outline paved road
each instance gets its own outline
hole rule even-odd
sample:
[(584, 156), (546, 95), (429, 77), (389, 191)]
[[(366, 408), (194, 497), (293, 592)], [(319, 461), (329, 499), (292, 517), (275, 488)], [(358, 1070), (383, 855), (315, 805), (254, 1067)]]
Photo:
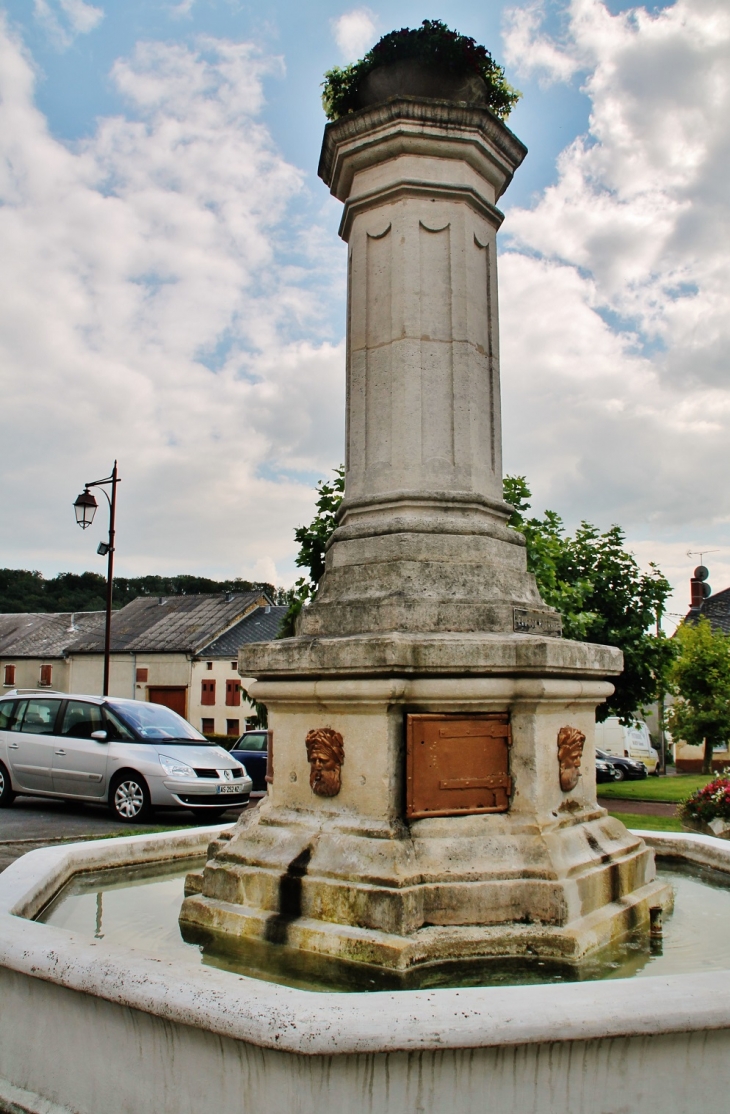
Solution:
[[(199, 826), (200, 820), (185, 810), (157, 813), (150, 824), (135, 824), (129, 827), (119, 824), (103, 806), (71, 804), (58, 801), (18, 796), (11, 807), (0, 810), (0, 872), (21, 855), (33, 849), (53, 843), (68, 842), (113, 834), (123, 835), (133, 831), (155, 830)], [(612, 811), (661, 816), (676, 816), (676, 805), (670, 803), (611, 799), (598, 797), (599, 804)], [(221, 822), (234, 821), (240, 813), (240, 809), (231, 809)]]
[[(201, 821), (185, 810), (156, 813), (149, 824), (135, 824), (128, 827), (116, 821), (105, 807), (96, 805), (67, 804), (60, 801), (18, 796), (11, 807), (0, 810), (0, 872), (21, 855), (30, 850), (53, 843), (66, 842), (113, 834), (126, 835), (130, 829), (136, 832), (151, 830), (200, 826)], [(241, 809), (231, 809), (219, 823), (236, 820)]]

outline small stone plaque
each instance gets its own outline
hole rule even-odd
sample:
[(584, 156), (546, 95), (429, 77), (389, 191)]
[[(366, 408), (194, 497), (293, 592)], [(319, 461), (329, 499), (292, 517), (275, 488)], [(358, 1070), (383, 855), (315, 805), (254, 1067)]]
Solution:
[(537, 634), (552, 637), (562, 637), (562, 620), (560, 615), (556, 613), (535, 609), (514, 608), (513, 628), (515, 632), (529, 634)]

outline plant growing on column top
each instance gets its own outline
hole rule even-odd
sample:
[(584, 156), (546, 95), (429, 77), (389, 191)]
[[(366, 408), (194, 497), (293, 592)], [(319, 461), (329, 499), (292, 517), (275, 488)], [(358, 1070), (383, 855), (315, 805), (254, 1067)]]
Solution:
[(334, 67), (325, 73), (322, 101), (327, 119), (334, 121), (363, 107), (362, 94), (364, 83), (370, 74), (381, 67), (412, 61), (457, 78), (462, 75), (474, 75), (485, 84), (479, 98), (501, 119), (506, 119), (522, 94), (505, 80), (503, 67), (496, 63), (488, 50), (473, 39), (450, 29), (441, 20), (424, 20), (418, 29), (403, 28), (385, 35), (356, 63), (343, 67)]

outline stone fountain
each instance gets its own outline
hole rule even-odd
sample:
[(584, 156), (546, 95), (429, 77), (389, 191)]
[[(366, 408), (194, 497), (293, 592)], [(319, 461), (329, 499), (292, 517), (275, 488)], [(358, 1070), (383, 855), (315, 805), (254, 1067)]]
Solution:
[[(304, 990), (211, 963), (193, 947), (186, 956), (137, 947), (104, 937), (99, 911), (93, 934), (43, 924), (44, 912), (74, 878), (119, 868), (147, 871), (207, 853), (205, 873), (191, 876), (182, 927), (270, 956), (285, 953), (255, 942), (285, 943), (348, 975), (333, 956), (377, 966), (391, 985), (413, 985), (441, 960), (491, 959), (512, 979), (511, 957), (580, 967), (581, 958), (632, 927), (639, 933), (670, 900), (670, 887), (655, 881), (653, 849), (667, 860), (730, 877), (730, 846), (720, 839), (679, 833), (631, 833), (595, 805), (593, 715), (622, 664), (617, 650), (562, 640), (559, 617), (542, 604), (501, 496), (495, 234), (501, 218), (495, 206), (526, 151), (486, 108), (447, 88), (428, 98), (422, 86), (378, 100), (326, 129), (320, 173), (345, 205), (342, 232), (349, 245), (347, 491), (316, 601), (304, 612), (298, 637), (250, 648), (241, 657), (242, 673), (258, 676), (254, 695), (268, 705), (274, 740), (268, 798), (231, 828), (184, 830), (50, 847), (25, 854), (0, 876), (0, 1111), (19, 1114), (195, 1114), (208, 1106), (223, 1114), (262, 1109), (271, 1114), (386, 1114), (491, 1111), (498, 1114), (604, 1114), (608, 1111), (720, 1111), (730, 1084), (730, 969), (698, 967), (653, 977), (561, 982), (343, 994)], [(681, 910), (677, 912), (705, 931), (712, 903)]]
[(583, 957), (638, 926), (649, 928), (650, 912), (671, 904), (670, 889), (656, 881), (653, 852), (596, 804), (593, 735), (596, 706), (605, 700), (623, 661), (615, 648), (564, 640), (559, 615), (544, 605), (527, 565), (524, 538), (507, 525), (511, 509), (502, 497), (496, 233), (503, 217), (496, 205), (527, 150), (484, 104), (410, 95), (407, 87), (327, 126), (318, 173), (344, 206), (340, 234), (348, 245), (346, 489), (315, 601), (302, 612), (297, 637), (243, 648), (239, 672), (257, 678), (250, 693), (268, 708), (273, 738), (267, 799), (215, 844), (202, 876), (191, 877), (180, 920), (185, 928), (229, 940), (255, 939), (401, 971), (425, 964), (473, 958), (530, 957), (578, 965)]

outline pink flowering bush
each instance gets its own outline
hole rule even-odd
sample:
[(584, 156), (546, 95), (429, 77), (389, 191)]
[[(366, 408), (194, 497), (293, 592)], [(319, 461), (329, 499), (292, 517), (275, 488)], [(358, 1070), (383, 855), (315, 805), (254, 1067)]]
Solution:
[(692, 821), (700, 821), (706, 824), (713, 820), (718, 819), (730, 820), (730, 770), (724, 770), (720, 775), (701, 788), (695, 791), (680, 807), (680, 813), (686, 819)]

